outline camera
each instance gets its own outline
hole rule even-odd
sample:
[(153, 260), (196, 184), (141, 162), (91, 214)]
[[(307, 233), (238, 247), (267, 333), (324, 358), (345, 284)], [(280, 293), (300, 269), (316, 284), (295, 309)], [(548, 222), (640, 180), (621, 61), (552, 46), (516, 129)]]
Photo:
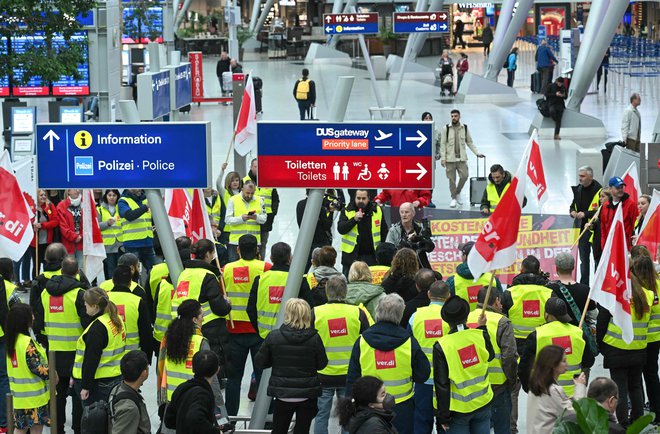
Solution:
[(345, 205), (344, 201), (340, 198), (325, 192), (322, 205), (324, 209), (328, 209), (332, 206), (333, 210), (339, 211), (343, 210)]

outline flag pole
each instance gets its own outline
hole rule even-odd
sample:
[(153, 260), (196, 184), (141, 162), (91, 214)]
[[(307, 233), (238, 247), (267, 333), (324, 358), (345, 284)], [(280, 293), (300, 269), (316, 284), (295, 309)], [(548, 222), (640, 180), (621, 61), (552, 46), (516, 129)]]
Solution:
[(594, 215), (588, 222), (578, 236), (574, 242), (571, 246), (572, 250), (578, 243), (581, 238), (584, 234), (591, 226), (597, 219), (598, 217), (603, 204), (601, 204)]
[(591, 287), (582, 312), (581, 317), (579, 321), (578, 328), (580, 328), (581, 329), (585, 319), (589, 304), (590, 304), (593, 287)]
[(483, 303), (482, 308), (482, 315), (485, 315), (486, 308), (494, 282), (495, 274), (495, 273), (494, 269), (492, 273), (491, 271), (491, 275), (489, 283), (487, 290), (486, 296)]
[(225, 163), (228, 163), (228, 161), (233, 150), (234, 146), (235, 138), (236, 134), (235, 129), (231, 139), (230, 144), (227, 155), (226, 156)]

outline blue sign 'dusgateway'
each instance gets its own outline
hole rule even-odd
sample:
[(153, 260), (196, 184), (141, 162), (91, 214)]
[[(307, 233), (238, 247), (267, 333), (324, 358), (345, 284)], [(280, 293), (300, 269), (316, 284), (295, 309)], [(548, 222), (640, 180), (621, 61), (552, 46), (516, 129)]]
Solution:
[(172, 106), (172, 110), (179, 109), (192, 103), (192, 91), (191, 68), (190, 63), (186, 63), (179, 66), (174, 67), (170, 77), (174, 84), (174, 89)]
[(119, 123), (55, 124), (37, 124), (37, 138), (38, 183), (40, 188), (53, 189), (82, 188), (205, 188), (211, 185), (211, 140), (210, 123), (169, 122), (162, 123), (123, 124)]

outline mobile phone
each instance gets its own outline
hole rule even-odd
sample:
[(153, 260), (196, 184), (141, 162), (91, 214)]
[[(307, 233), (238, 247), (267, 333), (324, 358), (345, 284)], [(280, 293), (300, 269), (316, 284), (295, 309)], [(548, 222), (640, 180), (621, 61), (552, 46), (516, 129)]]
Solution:
[(248, 214), (248, 215), (252, 215), (256, 214), (256, 211), (252, 210), (253, 211), (249, 211)]

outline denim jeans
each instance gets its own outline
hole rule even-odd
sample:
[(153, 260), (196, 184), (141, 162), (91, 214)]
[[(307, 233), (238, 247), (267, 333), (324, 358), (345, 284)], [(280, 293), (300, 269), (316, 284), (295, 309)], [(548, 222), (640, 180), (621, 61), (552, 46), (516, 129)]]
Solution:
[(18, 261), (14, 262), (14, 280), (17, 282), (23, 282), (30, 281), (33, 275), (33, 271), (31, 265), (32, 261), (32, 257), (28, 249), (24, 254)]
[[(121, 376), (101, 379), (97, 380), (94, 380), (94, 385), (89, 391), (89, 396), (87, 400), (83, 400), (82, 403), (83, 407), (87, 407), (96, 402), (103, 401), (108, 402), (110, 393), (115, 386), (121, 382)], [(82, 389), (82, 380), (74, 379), (74, 391), (79, 396)]]
[(8, 376), (6, 362), (6, 343), (4, 338), (0, 338), (0, 427), (7, 427), (7, 416), (6, 395), (10, 392)]
[(128, 247), (124, 246), (125, 252), (134, 254), (137, 256), (144, 267), (148, 274), (156, 262), (155, 252), (153, 247)]
[(511, 419), (512, 403), (510, 390), (506, 389), (494, 396), (491, 402), (491, 420), (494, 431), (495, 434), (511, 434)]
[(415, 383), (414, 388), (414, 401), (415, 405), (414, 418), (414, 432), (417, 434), (430, 434), (433, 430), (434, 423), (433, 394), (434, 389), (433, 384), (425, 384)]
[(414, 425), (414, 414), (415, 406), (414, 399), (411, 398), (395, 405), (395, 409), (394, 410), (395, 416), (392, 423), (397, 430), (399, 434), (415, 434)]
[(454, 412), (446, 434), (490, 434), (491, 414), (491, 405), (489, 404), (471, 413), (458, 413)]
[(106, 253), (106, 258), (104, 261), (104, 272), (106, 280), (112, 280), (113, 275), (116, 268), (118, 260), (122, 253), (117, 252), (115, 253)]
[(338, 399), (344, 397), (346, 392), (345, 387), (334, 388), (334, 387), (322, 388), (322, 393), (317, 402), (318, 410), (315, 420), (314, 434), (328, 434), (328, 423), (331, 412), (334, 396), (336, 395)]
[[(250, 354), (253, 366), (254, 368), (254, 358), (261, 346), (263, 340), (257, 333), (250, 333), (248, 334), (230, 334), (229, 347), (229, 354), (230, 366), (226, 389), (226, 405), (227, 411), (230, 416), (236, 416), (240, 407), (241, 382), (243, 377), (248, 354)], [(255, 370), (255, 378), (258, 386), (261, 377), (262, 370)]]

